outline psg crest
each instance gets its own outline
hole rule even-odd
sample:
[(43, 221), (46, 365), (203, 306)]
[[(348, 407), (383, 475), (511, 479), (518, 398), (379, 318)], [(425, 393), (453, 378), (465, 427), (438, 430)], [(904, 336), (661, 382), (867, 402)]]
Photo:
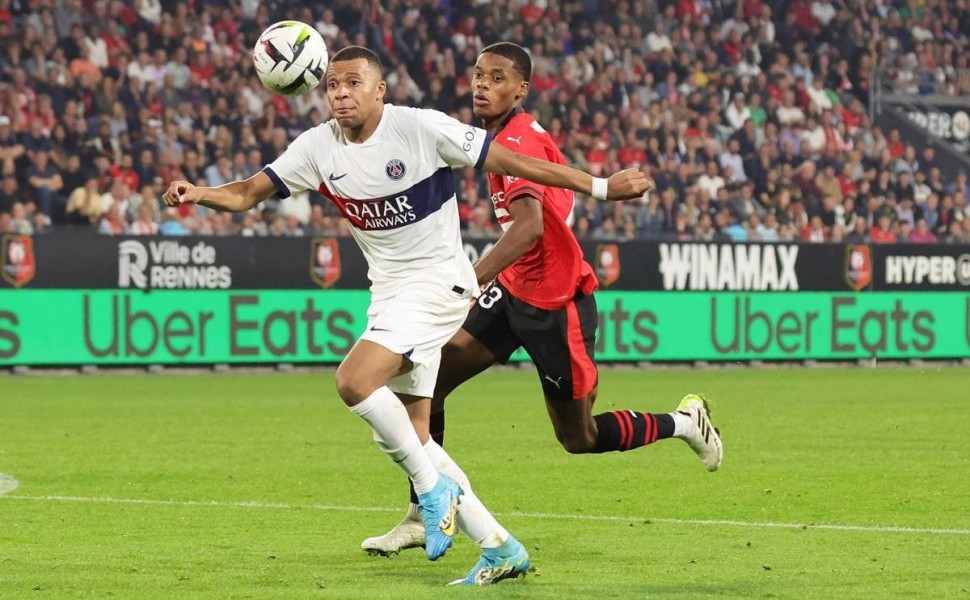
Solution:
[(846, 248), (844, 275), (847, 285), (854, 290), (859, 291), (869, 286), (872, 280), (873, 271), (870, 246), (866, 245), (848, 245)]
[(401, 179), (406, 174), (406, 165), (400, 159), (392, 159), (387, 164), (385, 168), (386, 173), (389, 178), (396, 181)]
[(13, 286), (18, 288), (29, 282), (34, 276), (36, 272), (36, 263), (32, 240), (31, 236), (21, 235), (8, 235), (3, 237), (0, 243), (0, 275)]
[(620, 274), (620, 258), (617, 244), (610, 244), (608, 245), (599, 245), (596, 249), (595, 270), (598, 280), (603, 287), (607, 287), (614, 283), (618, 278)]
[(338, 240), (329, 238), (316, 238), (311, 241), (311, 251), (309, 265), (309, 271), (311, 279), (323, 288), (328, 288), (338, 281), (341, 275), (341, 264)]

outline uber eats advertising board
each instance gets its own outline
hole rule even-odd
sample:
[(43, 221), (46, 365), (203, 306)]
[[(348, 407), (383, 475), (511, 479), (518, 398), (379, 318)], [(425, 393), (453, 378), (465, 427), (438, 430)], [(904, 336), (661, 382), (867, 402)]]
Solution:
[[(324, 239), (105, 238), (55, 235), (41, 237), (5, 236), (0, 244), (0, 366), (255, 363), (337, 363), (365, 327), (368, 298), (365, 262), (351, 240)], [(635, 242), (583, 246), (602, 286), (596, 297), (600, 316), (596, 353), (602, 361), (771, 360), (883, 358), (970, 358), (970, 248), (949, 246), (753, 245)], [(487, 249), (487, 243), (470, 241), (465, 248), (474, 259)]]

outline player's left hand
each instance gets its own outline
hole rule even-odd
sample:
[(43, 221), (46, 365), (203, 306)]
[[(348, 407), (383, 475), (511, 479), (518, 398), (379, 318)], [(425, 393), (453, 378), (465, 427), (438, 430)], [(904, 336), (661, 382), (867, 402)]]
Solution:
[(638, 169), (630, 168), (615, 173), (608, 178), (607, 200), (624, 200), (638, 198), (654, 187), (654, 181)]
[(176, 180), (171, 183), (169, 188), (163, 195), (163, 200), (167, 206), (174, 207), (184, 203), (193, 203), (201, 199), (201, 193), (196, 186), (187, 181), (181, 180)]

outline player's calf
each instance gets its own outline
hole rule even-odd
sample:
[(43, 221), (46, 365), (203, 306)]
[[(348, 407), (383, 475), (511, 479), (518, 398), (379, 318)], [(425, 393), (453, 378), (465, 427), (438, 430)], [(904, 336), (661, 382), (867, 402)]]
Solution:
[(593, 452), (596, 446), (596, 430), (592, 427), (576, 427), (576, 428), (565, 430), (556, 430), (556, 435), (557, 439), (563, 448), (570, 454), (583, 454)]
[(557, 437), (564, 448), (572, 454), (628, 451), (674, 436), (674, 415), (646, 413), (630, 410), (619, 410), (592, 415), (592, 404), (596, 396), (596, 389), (589, 396), (570, 401), (555, 400), (547, 397), (547, 404)]

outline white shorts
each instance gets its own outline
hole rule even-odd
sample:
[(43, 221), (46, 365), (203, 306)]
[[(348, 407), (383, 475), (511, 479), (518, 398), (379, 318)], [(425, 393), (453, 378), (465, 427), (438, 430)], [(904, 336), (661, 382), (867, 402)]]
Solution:
[(433, 284), (427, 284), (421, 287), (411, 286), (388, 298), (372, 300), (367, 312), (368, 320), (366, 331), (359, 337), (380, 345), (394, 353), (403, 355), (414, 363), (414, 368), (409, 372), (391, 379), (387, 385), (394, 392), (426, 398), (432, 397), (436, 383), (441, 357), (441, 349), (459, 329), (463, 323), (470, 307), (471, 295), (467, 292), (461, 293)]

